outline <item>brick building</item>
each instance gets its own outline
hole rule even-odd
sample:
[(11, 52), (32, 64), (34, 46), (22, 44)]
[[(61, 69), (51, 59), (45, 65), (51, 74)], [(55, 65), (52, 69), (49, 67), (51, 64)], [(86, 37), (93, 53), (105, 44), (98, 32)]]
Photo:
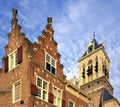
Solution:
[[(42, 31), (42, 35), (38, 37), (38, 42), (32, 43), (25, 35), (21, 30), (21, 26), (18, 23), (17, 14), (17, 10), (13, 8), (13, 15), (11, 23), (11, 30), (9, 34), (8, 35), (8, 43), (5, 47), (5, 55), (2, 59), (2, 67), (0, 70), (0, 107), (88, 107), (88, 96), (79, 89), (81, 88), (70, 81), (66, 80), (66, 76), (63, 73), (63, 68), (64, 66), (60, 63), (60, 59), (61, 55), (58, 53), (57, 48), (57, 43), (54, 39), (54, 31), (52, 25), (52, 18), (48, 17), (47, 22), (46, 29)], [(76, 79), (75, 79), (71, 81), (76, 81)]]

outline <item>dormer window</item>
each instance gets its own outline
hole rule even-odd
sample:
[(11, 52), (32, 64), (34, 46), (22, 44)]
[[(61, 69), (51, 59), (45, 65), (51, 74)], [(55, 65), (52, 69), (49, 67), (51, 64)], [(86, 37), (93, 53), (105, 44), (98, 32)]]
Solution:
[(88, 53), (92, 52), (93, 48), (93, 45), (90, 45), (88, 48)]
[(47, 53), (46, 52), (46, 57), (45, 61), (46, 63), (46, 67), (45, 67), (47, 71), (48, 71), (55, 75), (56, 73), (56, 60), (51, 56)]

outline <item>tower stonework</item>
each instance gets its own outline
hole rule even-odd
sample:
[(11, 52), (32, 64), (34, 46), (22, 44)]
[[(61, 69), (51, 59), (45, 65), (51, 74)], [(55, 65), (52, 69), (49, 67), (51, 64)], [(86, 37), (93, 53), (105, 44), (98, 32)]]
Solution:
[(80, 88), (86, 92), (90, 97), (90, 102), (89, 104), (95, 107), (100, 107), (101, 97), (102, 95), (103, 97), (103, 90), (107, 90), (109, 94), (113, 95), (113, 88), (111, 84), (110, 83), (109, 74), (110, 76), (110, 60), (106, 52), (104, 47), (104, 43), (98, 44), (96, 40), (95, 41), (95, 37), (88, 45), (84, 54), (78, 61), (79, 65), (80, 83)]

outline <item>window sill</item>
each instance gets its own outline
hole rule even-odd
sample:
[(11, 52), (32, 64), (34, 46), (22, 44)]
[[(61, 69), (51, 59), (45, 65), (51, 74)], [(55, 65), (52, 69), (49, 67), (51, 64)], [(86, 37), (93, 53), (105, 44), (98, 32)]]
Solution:
[(54, 74), (50, 71), (46, 69), (43, 69), (46, 71), (51, 75), (55, 77), (56, 77), (56, 74)]
[(11, 69), (7, 71), (10, 72), (19, 66), (19, 64), (17, 65)]
[(12, 102), (13, 104), (17, 103), (21, 101), (21, 99), (19, 99), (17, 100)]
[(45, 102), (48, 102), (48, 100), (45, 100), (39, 97), (40, 96), (35, 96), (36, 98), (41, 100)]

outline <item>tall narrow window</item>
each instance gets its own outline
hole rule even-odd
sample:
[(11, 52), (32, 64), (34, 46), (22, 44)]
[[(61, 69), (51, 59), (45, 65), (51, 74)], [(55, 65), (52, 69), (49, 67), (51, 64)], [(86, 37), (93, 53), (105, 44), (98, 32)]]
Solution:
[(56, 73), (56, 63), (55, 59), (48, 54), (46, 52), (46, 70), (50, 71), (51, 73), (55, 75)]
[(98, 57), (96, 57), (95, 62), (96, 63), (95, 66), (95, 71), (98, 72)]
[(9, 58), (10, 69), (13, 69), (14, 65), (14, 54), (12, 53)]
[(15, 51), (15, 67), (18, 63), (18, 51)]
[(87, 74), (88, 76), (92, 75), (93, 71), (92, 60), (89, 60), (88, 63), (88, 67)]
[(62, 103), (62, 92), (59, 88), (55, 87), (53, 87), (54, 100), (54, 105), (56, 105), (60, 107), (61, 107)]
[(83, 68), (82, 77), (85, 78), (85, 68)]
[(9, 70), (11, 70), (17, 66), (18, 62), (18, 53), (16, 49), (15, 51), (11, 53), (8, 57), (9, 57)]
[(37, 86), (37, 95), (39, 98), (44, 100), (47, 101), (48, 93), (48, 82), (43, 79), (39, 77), (37, 77), (37, 84), (36, 82)]
[(13, 84), (13, 103), (17, 102), (21, 100), (21, 80), (18, 81), (14, 83)]
[(75, 105), (73, 101), (69, 100), (69, 107), (75, 107)]
[(19, 64), (22, 62), (22, 46), (19, 47), (19, 48), (15, 50), (11, 53), (8, 55), (8, 67), (9, 71), (13, 69)]

